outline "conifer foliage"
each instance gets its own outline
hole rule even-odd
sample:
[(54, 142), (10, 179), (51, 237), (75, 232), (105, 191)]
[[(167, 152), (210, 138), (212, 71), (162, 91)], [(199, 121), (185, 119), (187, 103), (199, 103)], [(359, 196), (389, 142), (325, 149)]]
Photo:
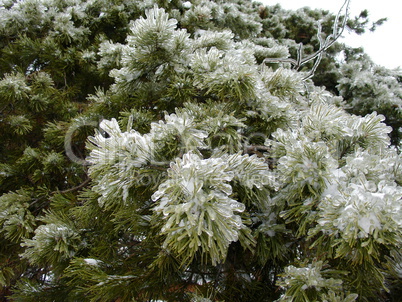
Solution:
[[(321, 10), (302, 9), (295, 12), (244, 0), (211, 1), (207, 0), (88, 1), (74, 0), (1, 0), (0, 5), (0, 137), (1, 141), (0, 184), (0, 298), (4, 301), (323, 301), (339, 302), (366, 301), (398, 301), (402, 285), (402, 162), (399, 150), (401, 99), (401, 72), (377, 66), (361, 51), (336, 43), (322, 53), (323, 41), (344, 23), (360, 34), (368, 27), (367, 13), (346, 21), (347, 1), (338, 17)], [(320, 57), (295, 68), (289, 63), (315, 53)], [(337, 56), (343, 50), (346, 62), (340, 63)]]

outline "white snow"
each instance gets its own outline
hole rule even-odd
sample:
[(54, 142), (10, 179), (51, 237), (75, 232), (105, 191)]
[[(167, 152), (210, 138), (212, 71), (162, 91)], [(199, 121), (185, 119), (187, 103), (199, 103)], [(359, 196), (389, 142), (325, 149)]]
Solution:
[(91, 258), (87, 258), (83, 260), (87, 263), (85, 264), (96, 266), (98, 266), (100, 262), (102, 261)]
[(190, 1), (185, 1), (187, 2), (183, 2), (183, 7), (187, 9), (189, 9), (193, 6), (192, 5)]
[(370, 233), (370, 230), (374, 229), (381, 229), (381, 224), (376, 215), (373, 212), (368, 215), (369, 216), (360, 217), (358, 221), (358, 225), (368, 234)]

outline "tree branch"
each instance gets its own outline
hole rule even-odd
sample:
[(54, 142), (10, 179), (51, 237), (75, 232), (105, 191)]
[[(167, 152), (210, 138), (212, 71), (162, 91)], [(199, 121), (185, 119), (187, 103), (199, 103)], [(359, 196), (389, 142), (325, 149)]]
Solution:
[[(314, 74), (322, 58), (323, 53), (337, 41), (337, 40), (342, 34), (346, 26), (347, 21), (349, 13), (350, 0), (345, 0), (345, 1), (341, 8), (336, 16), (332, 32), (324, 41), (321, 35), (322, 33), (322, 28), (320, 22), (318, 22), (318, 29), (317, 34), (320, 45), (319, 46), (319, 50), (303, 58), (303, 45), (301, 42), (297, 51), (297, 58), (296, 60), (289, 58), (267, 58), (263, 60), (263, 63), (289, 63), (293, 65), (293, 70), (299, 70), (300, 67), (305, 64), (312, 60), (316, 60), (312, 68), (309, 72), (302, 80), (306, 80), (314, 76)], [(339, 26), (339, 22), (342, 12), (345, 9), (344, 19), (343, 20), (341, 26)]]
[(269, 147), (261, 145), (251, 145), (249, 146), (245, 146), (244, 151), (243, 153), (248, 154), (250, 155), (255, 154), (258, 156), (262, 156), (263, 151), (264, 152), (268, 152), (270, 149)]
[(76, 186), (65, 190), (59, 191), (53, 191), (52, 194), (59, 193), (61, 193), (62, 194), (71, 192), (76, 191), (86, 186), (91, 180), (92, 179), (88, 177), (87, 179), (80, 184)]

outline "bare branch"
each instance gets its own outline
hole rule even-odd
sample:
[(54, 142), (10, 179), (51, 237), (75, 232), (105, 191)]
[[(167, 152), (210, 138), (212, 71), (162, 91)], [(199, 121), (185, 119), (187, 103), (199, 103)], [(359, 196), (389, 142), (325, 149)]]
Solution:
[(87, 185), (91, 180), (92, 179), (88, 178), (80, 184), (74, 187), (65, 190), (59, 191), (55, 191), (51, 193), (53, 194), (58, 193), (62, 193), (62, 194), (75, 191), (79, 190)]
[(263, 157), (263, 153), (270, 151), (270, 148), (266, 146), (260, 145), (251, 145), (249, 146), (245, 146), (244, 151), (243, 149), (243, 154), (246, 154), (251, 155), (255, 154), (259, 157)]
[[(263, 63), (288, 63), (292, 64), (294, 70), (298, 70), (301, 66), (313, 60), (316, 60), (312, 68), (308, 74), (302, 80), (307, 80), (313, 76), (322, 58), (324, 52), (336, 42), (339, 37), (341, 36), (345, 29), (349, 13), (350, 0), (346, 0), (343, 4), (335, 18), (332, 32), (324, 41), (322, 37), (322, 27), (320, 22), (318, 22), (318, 26), (317, 35), (319, 42), (319, 49), (315, 52), (303, 58), (303, 45), (304, 44), (300, 43), (297, 51), (297, 58), (296, 60), (289, 58), (268, 58), (264, 59)], [(340, 17), (345, 9), (344, 17), (340, 26), (339, 25)]]
[[(301, 64), (300, 65), (300, 66), (306, 63), (315, 58), (326, 50), (333, 45), (342, 34), (345, 28), (349, 13), (349, 8), (350, 0), (346, 0), (337, 15), (333, 26), (333, 30), (332, 34), (327, 37), (325, 41), (325, 43), (321, 44), (322, 37), (321, 36), (321, 26), (319, 22), (319, 29), (317, 34), (320, 41), (320, 49), (316, 52), (310, 55), (303, 59)], [(346, 5), (345, 17), (343, 21), (341, 26), (339, 28), (339, 20), (342, 12), (345, 5)]]
[(299, 47), (297, 53), (297, 61), (296, 61), (297, 63), (295, 67), (295, 69), (298, 69), (303, 63), (302, 64), (303, 48), (303, 44), (301, 43), (300, 42)]
[[(322, 52), (317, 55), (317, 58), (313, 66), (313, 67), (308, 74), (304, 77), (303, 76), (303, 80), (306, 80), (312, 77), (313, 77), (314, 74), (317, 68), (320, 63), (322, 58), (323, 52)], [(329, 38), (327, 36), (327, 38), (325, 42), (324, 43), (323, 39), (321, 35), (322, 31), (321, 23), (319, 21), (318, 23), (318, 30), (317, 35), (320, 45), (319, 45), (321, 50)], [(308, 62), (307, 60), (305, 63)]]

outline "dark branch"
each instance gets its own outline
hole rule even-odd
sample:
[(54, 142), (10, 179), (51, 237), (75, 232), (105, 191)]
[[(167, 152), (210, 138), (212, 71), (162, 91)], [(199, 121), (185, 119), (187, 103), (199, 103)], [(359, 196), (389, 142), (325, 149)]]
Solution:
[(52, 192), (52, 194), (59, 193), (63, 194), (66, 193), (67, 193), (79, 190), (86, 186), (91, 180), (90, 178), (87, 178), (85, 181), (78, 185), (74, 187), (64, 190), (60, 191), (56, 191)]

